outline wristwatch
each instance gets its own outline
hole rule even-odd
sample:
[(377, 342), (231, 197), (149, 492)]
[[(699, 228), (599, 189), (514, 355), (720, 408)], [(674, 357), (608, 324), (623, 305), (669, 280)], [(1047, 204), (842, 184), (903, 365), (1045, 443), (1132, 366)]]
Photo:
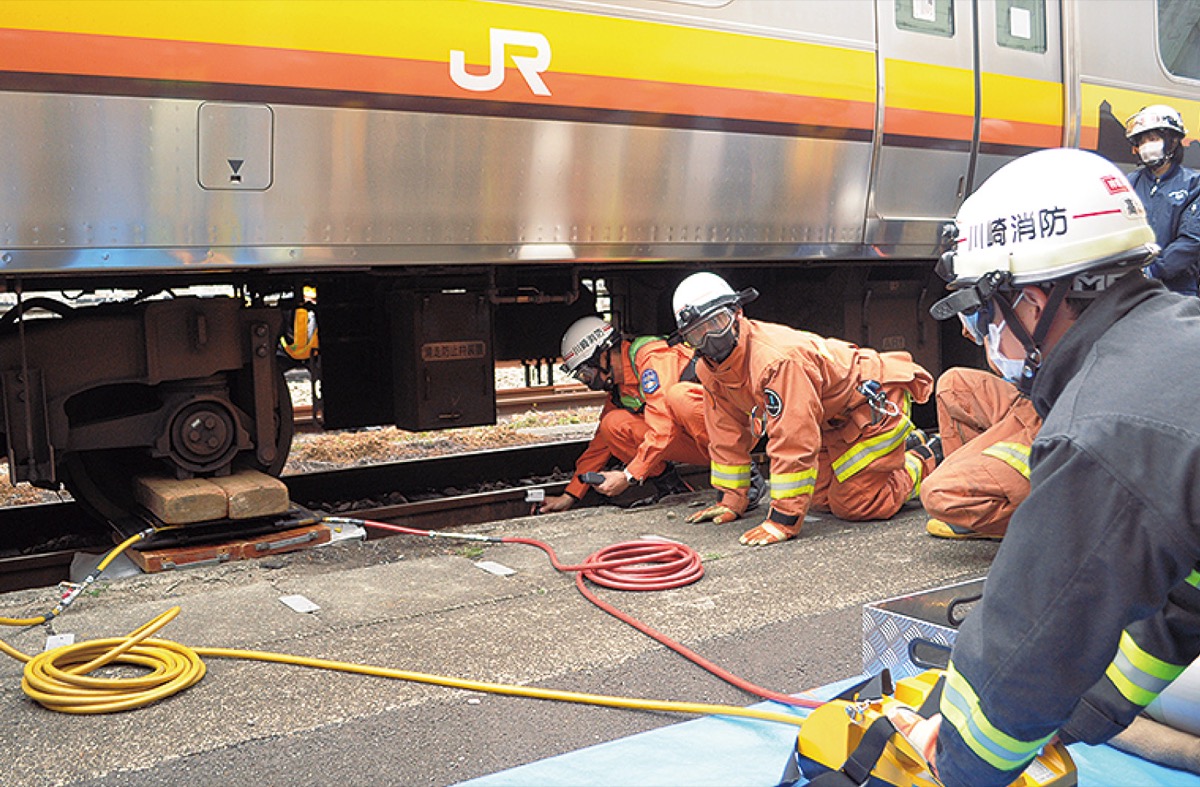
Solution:
[(641, 484), (641, 482), (633, 476), (626, 467), (623, 471), (624, 476), (629, 484)]

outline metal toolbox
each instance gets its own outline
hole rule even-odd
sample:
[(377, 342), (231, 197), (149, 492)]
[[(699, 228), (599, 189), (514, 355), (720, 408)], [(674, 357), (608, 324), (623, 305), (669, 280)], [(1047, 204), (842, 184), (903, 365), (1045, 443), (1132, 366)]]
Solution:
[(874, 674), (885, 668), (889, 669), (894, 679), (909, 677), (932, 667), (944, 667), (957, 632), (957, 628), (983, 593), (984, 578), (866, 604), (863, 609), (862, 659), (864, 673)]

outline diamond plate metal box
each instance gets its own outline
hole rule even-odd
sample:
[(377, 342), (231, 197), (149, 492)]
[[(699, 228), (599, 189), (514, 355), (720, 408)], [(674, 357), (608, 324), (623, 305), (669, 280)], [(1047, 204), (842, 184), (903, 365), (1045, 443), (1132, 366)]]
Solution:
[(863, 672), (874, 674), (887, 667), (895, 680), (918, 674), (928, 668), (945, 666), (959, 625), (983, 592), (984, 579), (975, 580), (866, 604), (863, 609), (863, 633), (862, 646)]

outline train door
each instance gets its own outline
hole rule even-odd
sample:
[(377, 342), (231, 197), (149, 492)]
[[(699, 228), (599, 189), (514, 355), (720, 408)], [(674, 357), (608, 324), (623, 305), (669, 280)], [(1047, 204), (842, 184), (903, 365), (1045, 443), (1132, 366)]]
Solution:
[(880, 92), (878, 118), (880, 130), (872, 193), (873, 217), (869, 237), (882, 246), (936, 241), (939, 222), (954, 215), (964, 198), (1005, 162), (1035, 149), (1064, 145), (1065, 96), (1063, 88), (1060, 4), (1046, 0), (876, 0)]
[(1064, 129), (1067, 91), (1063, 90), (1061, 4), (1052, 0), (996, 0), (978, 5), (978, 42), (981, 106), (978, 153), (968, 192), (979, 186), (990, 175), (1013, 158), (1036, 149), (1061, 146), (1067, 143)]
[(941, 222), (954, 215), (969, 186), (978, 107), (975, 71), (975, 6), (970, 0), (876, 0), (878, 97), (877, 120), (877, 147), (867, 228), (868, 243), (904, 254), (931, 256)]

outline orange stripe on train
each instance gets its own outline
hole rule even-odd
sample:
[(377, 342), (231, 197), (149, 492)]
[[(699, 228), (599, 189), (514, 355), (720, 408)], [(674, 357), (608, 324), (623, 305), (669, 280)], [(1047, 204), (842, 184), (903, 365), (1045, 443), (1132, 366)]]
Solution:
[(447, 63), (403, 59), (202, 43), (58, 33), (0, 30), (0, 70), (30, 73), (75, 74), (108, 77), (295, 88), (464, 99), (736, 119), (866, 130), (873, 128), (874, 108), (870, 103), (726, 88), (547, 72), (542, 76), (552, 93), (548, 98), (532, 94), (514, 69), (499, 88), (485, 93), (467, 91), (452, 83)]

